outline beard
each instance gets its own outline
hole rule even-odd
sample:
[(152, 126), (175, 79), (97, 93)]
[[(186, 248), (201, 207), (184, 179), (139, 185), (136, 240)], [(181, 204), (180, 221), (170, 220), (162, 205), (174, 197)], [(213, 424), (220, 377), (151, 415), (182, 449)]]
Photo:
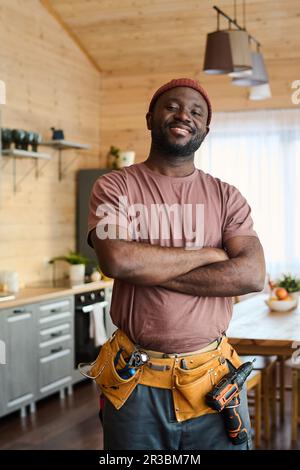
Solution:
[(162, 129), (154, 128), (151, 130), (152, 142), (154, 144), (155, 148), (167, 156), (174, 157), (185, 157), (190, 156), (196, 152), (201, 145), (207, 134), (206, 129), (194, 131), (189, 140), (184, 144), (176, 143), (172, 143), (169, 139), (167, 132), (168, 125)]

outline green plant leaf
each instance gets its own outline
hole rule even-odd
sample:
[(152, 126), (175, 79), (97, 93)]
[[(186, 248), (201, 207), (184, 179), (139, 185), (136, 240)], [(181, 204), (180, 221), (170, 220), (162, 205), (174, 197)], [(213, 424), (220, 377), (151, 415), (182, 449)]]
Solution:
[(290, 293), (300, 291), (300, 278), (295, 277), (290, 274), (283, 274), (283, 276), (278, 280), (277, 285), (280, 287), (284, 288)]
[(60, 256), (55, 257), (50, 260), (49, 263), (52, 264), (56, 261), (64, 261), (70, 264), (75, 265), (82, 264), (86, 265), (93, 262), (88, 258), (79, 253), (73, 252), (75, 251), (70, 250), (68, 255)]

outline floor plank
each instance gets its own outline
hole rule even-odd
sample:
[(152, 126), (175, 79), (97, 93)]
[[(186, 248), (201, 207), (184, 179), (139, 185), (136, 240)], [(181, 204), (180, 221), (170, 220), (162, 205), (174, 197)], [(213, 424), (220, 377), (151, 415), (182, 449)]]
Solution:
[[(37, 403), (37, 414), (29, 415), (21, 420), (18, 412), (0, 419), (0, 449), (21, 450), (29, 449), (85, 450), (93, 449), (98, 450), (102, 449), (102, 429), (97, 415), (98, 405), (98, 396), (96, 387), (92, 382), (88, 381), (75, 385), (73, 396), (67, 396), (64, 400), (60, 400), (57, 394), (52, 396)], [(290, 449), (290, 392), (286, 392), (287, 401), (285, 422), (274, 430), (269, 448), (262, 442), (261, 449)], [(300, 430), (296, 448), (300, 450)]]

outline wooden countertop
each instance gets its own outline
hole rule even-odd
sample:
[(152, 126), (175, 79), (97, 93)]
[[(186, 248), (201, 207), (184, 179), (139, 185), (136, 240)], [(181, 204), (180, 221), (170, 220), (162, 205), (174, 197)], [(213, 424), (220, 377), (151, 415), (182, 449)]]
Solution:
[(71, 287), (26, 287), (22, 289), (15, 295), (15, 299), (3, 301), (0, 302), (0, 311), (2, 309), (13, 308), (18, 306), (27, 304), (40, 302), (46, 300), (69, 295), (73, 295), (107, 287), (111, 287), (113, 285), (113, 281), (98, 281)]

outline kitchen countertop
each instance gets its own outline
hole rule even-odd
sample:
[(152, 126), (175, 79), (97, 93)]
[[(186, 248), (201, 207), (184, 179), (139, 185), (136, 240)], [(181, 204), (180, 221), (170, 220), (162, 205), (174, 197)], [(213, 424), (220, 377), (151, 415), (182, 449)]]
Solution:
[(73, 295), (107, 287), (112, 287), (114, 281), (98, 281), (96, 282), (91, 282), (71, 287), (26, 287), (22, 289), (15, 295), (15, 299), (9, 300), (5, 300), (0, 302), (0, 312), (2, 308), (3, 309), (12, 308), (22, 305), (39, 302), (50, 299), (69, 295)]

